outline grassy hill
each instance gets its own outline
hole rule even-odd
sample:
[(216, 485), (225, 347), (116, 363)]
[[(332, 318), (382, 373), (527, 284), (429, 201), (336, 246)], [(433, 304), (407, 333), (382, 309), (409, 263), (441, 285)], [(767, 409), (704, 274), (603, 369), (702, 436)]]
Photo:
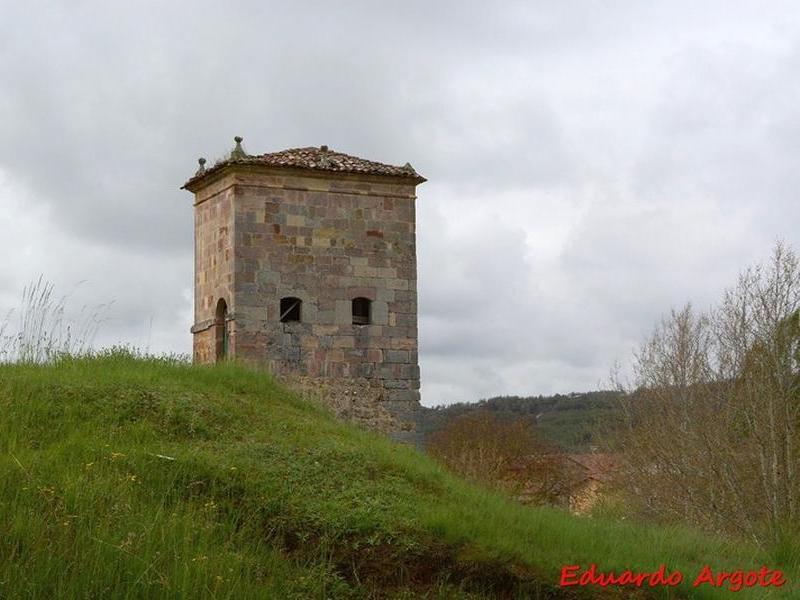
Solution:
[[(262, 374), (232, 364), (204, 369), (166, 360), (138, 359), (119, 351), (92, 359), (69, 359), (52, 366), (5, 365), (0, 373), (0, 598), (354, 598), (569, 597), (555, 586), (561, 565), (597, 563), (603, 570), (653, 570), (662, 562), (692, 578), (704, 563), (720, 568), (779, 566), (777, 559), (747, 545), (712, 539), (693, 532), (573, 517), (557, 510), (526, 508), (458, 480), (415, 450), (337, 422), (320, 409), (300, 401)], [(787, 586), (778, 596), (741, 593), (735, 597), (793, 597)], [(703, 588), (691, 597), (729, 597)]]

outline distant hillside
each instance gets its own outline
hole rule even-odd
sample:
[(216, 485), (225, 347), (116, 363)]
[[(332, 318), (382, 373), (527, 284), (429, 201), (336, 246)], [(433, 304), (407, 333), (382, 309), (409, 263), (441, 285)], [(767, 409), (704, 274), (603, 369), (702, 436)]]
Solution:
[[(777, 563), (749, 543), (734, 543), (678, 528), (659, 528), (597, 518), (581, 519), (555, 509), (525, 507), (461, 481), (417, 451), (336, 421), (321, 409), (301, 401), (262, 373), (232, 365), (197, 367), (167, 360), (141, 360), (117, 351), (95, 359), (63, 360), (53, 366), (0, 365), (0, 598), (331, 598), (556, 598), (599, 597), (599, 588), (576, 595), (555, 587), (562, 565), (596, 563), (604, 570), (655, 570), (662, 562), (691, 576), (705, 564), (726, 568)], [(704, 587), (693, 591), (692, 598), (725, 598)], [(626, 593), (605, 589), (602, 598), (629, 597)], [(786, 588), (777, 597), (791, 598), (794, 590)], [(647, 588), (637, 598), (653, 597)], [(738, 597), (763, 597), (743, 592)]]
[(426, 410), (422, 420), (424, 433), (428, 435), (443, 428), (449, 421), (461, 415), (480, 410), (487, 410), (500, 417), (509, 419), (528, 418), (535, 422), (543, 438), (567, 451), (578, 453), (586, 452), (599, 443), (599, 438), (607, 426), (612, 425), (618, 414), (617, 401), (620, 393), (613, 391), (598, 391), (549, 396), (499, 396), (473, 403), (460, 403)]

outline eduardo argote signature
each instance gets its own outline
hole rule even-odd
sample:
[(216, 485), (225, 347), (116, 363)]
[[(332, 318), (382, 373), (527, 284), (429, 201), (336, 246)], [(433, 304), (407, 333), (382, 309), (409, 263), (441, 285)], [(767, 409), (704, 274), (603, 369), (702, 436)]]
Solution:
[[(674, 587), (684, 582), (684, 574), (679, 570), (669, 571), (663, 563), (657, 570), (650, 572), (637, 572), (630, 570), (624, 570), (617, 573), (612, 571), (606, 572), (598, 570), (597, 565), (593, 563), (583, 570), (580, 565), (564, 565), (561, 570), (560, 587), (597, 585), (601, 587), (616, 586), (647, 587), (669, 586)], [(692, 587), (699, 587), (703, 586), (725, 588), (733, 592), (752, 587), (782, 587), (786, 582), (783, 572), (763, 566), (758, 570), (713, 571), (709, 566), (704, 566), (692, 581)]]

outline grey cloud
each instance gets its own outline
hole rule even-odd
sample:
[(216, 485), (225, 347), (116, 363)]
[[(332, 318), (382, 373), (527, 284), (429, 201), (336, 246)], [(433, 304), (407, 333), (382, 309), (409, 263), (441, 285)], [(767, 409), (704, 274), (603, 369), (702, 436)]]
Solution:
[(146, 2), (131, 5), (79, 1), (67, 7), (21, 3), (4, 6), (0, 34), (0, 230), (14, 254), (0, 264), (0, 315), (18, 300), (23, 284), (42, 272), (65, 291), (84, 279), (76, 303), (115, 302), (99, 342), (128, 342), (162, 351), (189, 351), (192, 272), (191, 196), (177, 188), (195, 170), (197, 157), (221, 158), (239, 133), (252, 153), (316, 143), (386, 162), (411, 163), (431, 181), (420, 187), (418, 208), (421, 363), (425, 404), (473, 399), (497, 393), (544, 393), (588, 389), (604, 379), (613, 360), (626, 357), (662, 312), (689, 299), (701, 306), (711, 303), (742, 266), (764, 255), (777, 236), (799, 247), (800, 127), (799, 117), (800, 11), (793, 2), (642, 3), (622, 1), (594, 5), (583, 2), (406, 2), (390, 6), (367, 1), (290, 3)]

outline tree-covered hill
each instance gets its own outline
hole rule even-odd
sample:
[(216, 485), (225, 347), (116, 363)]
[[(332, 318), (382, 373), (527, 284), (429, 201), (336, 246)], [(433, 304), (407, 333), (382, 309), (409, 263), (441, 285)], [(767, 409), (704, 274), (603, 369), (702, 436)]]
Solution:
[(617, 419), (619, 393), (614, 391), (598, 391), (594, 392), (547, 396), (499, 396), (472, 403), (459, 403), (425, 410), (422, 422), (426, 436), (440, 430), (459, 416), (481, 410), (488, 411), (500, 418), (514, 419), (525, 418), (535, 423), (542, 438), (569, 452), (586, 452), (598, 445), (603, 434)]

